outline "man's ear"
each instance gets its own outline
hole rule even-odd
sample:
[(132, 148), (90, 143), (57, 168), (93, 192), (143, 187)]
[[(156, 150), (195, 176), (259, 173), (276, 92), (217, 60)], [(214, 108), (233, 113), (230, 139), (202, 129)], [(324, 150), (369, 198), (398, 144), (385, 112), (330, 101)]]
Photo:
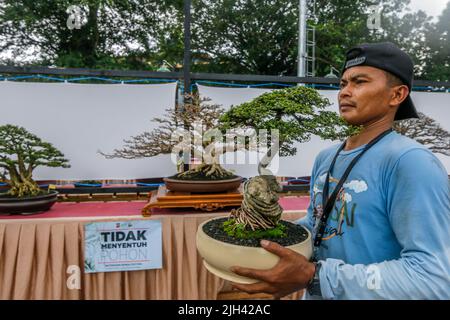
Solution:
[(393, 87), (391, 92), (392, 92), (390, 104), (396, 106), (394, 105), (399, 105), (407, 98), (409, 94), (409, 90), (408, 86), (404, 85), (399, 85), (401, 86), (397, 86)]

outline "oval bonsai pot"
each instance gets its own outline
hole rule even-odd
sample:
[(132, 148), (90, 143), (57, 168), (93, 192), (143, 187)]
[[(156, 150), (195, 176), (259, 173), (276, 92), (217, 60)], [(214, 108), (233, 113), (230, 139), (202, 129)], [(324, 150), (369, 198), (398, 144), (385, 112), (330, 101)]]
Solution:
[(234, 190), (238, 189), (242, 181), (242, 177), (234, 177), (236, 178), (221, 180), (185, 180), (169, 178), (164, 178), (163, 180), (165, 184), (167, 189), (171, 191), (183, 192), (198, 193), (217, 193)]
[(26, 197), (20, 198), (8, 196), (4, 194), (0, 195), (0, 214), (20, 214), (24, 215), (35, 214), (41, 213), (49, 210), (54, 204), (57, 200), (58, 192), (56, 191), (51, 191), (50, 193), (33, 197)]
[[(267, 251), (261, 247), (253, 247), (231, 244), (212, 238), (203, 231), (203, 226), (212, 219), (200, 224), (197, 231), (196, 240), (197, 249), (204, 260), (204, 265), (210, 272), (223, 279), (237, 283), (251, 284), (259, 281), (238, 275), (230, 271), (230, 267), (235, 266), (239, 266), (257, 269), (269, 269), (275, 266), (279, 259), (279, 257)], [(308, 235), (304, 241), (285, 247), (297, 252), (310, 259), (312, 252), (312, 248), (311, 233), (305, 227), (304, 229)], [(222, 217), (213, 219), (221, 219)]]

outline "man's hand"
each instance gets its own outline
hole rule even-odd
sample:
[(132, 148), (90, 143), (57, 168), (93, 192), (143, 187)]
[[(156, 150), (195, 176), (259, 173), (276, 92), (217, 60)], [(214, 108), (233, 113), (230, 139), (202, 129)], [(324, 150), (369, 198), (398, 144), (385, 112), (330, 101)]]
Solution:
[(276, 300), (291, 293), (305, 288), (314, 276), (315, 270), (315, 265), (307, 260), (304, 256), (273, 242), (262, 240), (261, 245), (264, 249), (280, 257), (279, 261), (272, 269), (264, 270), (253, 269), (234, 266), (230, 270), (239, 275), (262, 281), (252, 284), (240, 284), (232, 283), (233, 287), (248, 293), (268, 293), (273, 295)]

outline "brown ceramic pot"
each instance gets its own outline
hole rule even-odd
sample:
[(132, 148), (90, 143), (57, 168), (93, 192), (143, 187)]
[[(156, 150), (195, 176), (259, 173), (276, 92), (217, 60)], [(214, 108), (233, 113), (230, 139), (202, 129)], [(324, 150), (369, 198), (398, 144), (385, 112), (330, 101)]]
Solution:
[(168, 190), (176, 192), (206, 193), (219, 193), (238, 189), (242, 181), (242, 177), (237, 177), (232, 179), (207, 181), (201, 180), (182, 180), (167, 178), (163, 179)]

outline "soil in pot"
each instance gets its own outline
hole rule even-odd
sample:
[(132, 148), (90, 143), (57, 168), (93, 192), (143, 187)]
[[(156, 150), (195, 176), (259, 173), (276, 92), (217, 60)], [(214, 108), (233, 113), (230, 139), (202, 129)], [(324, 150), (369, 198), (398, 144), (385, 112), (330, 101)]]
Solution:
[(239, 177), (239, 176), (232, 174), (228, 176), (220, 178), (208, 176), (203, 172), (201, 170), (200, 172), (196, 172), (188, 176), (179, 176), (179, 174), (178, 174), (168, 177), (170, 179), (187, 181), (191, 180), (194, 181), (216, 181), (234, 179)]
[[(205, 224), (203, 227), (203, 231), (209, 236), (217, 240), (228, 243), (236, 245), (252, 247), (261, 247), (260, 242), (261, 239), (241, 239), (228, 235), (224, 230), (223, 223), (229, 219), (226, 216), (225, 218), (213, 219)], [(308, 233), (303, 226), (292, 223), (287, 221), (281, 220), (280, 222), (285, 228), (284, 232), (286, 233), (286, 237), (264, 237), (264, 239), (270, 241), (275, 242), (283, 246), (290, 246), (305, 241), (308, 237)]]

